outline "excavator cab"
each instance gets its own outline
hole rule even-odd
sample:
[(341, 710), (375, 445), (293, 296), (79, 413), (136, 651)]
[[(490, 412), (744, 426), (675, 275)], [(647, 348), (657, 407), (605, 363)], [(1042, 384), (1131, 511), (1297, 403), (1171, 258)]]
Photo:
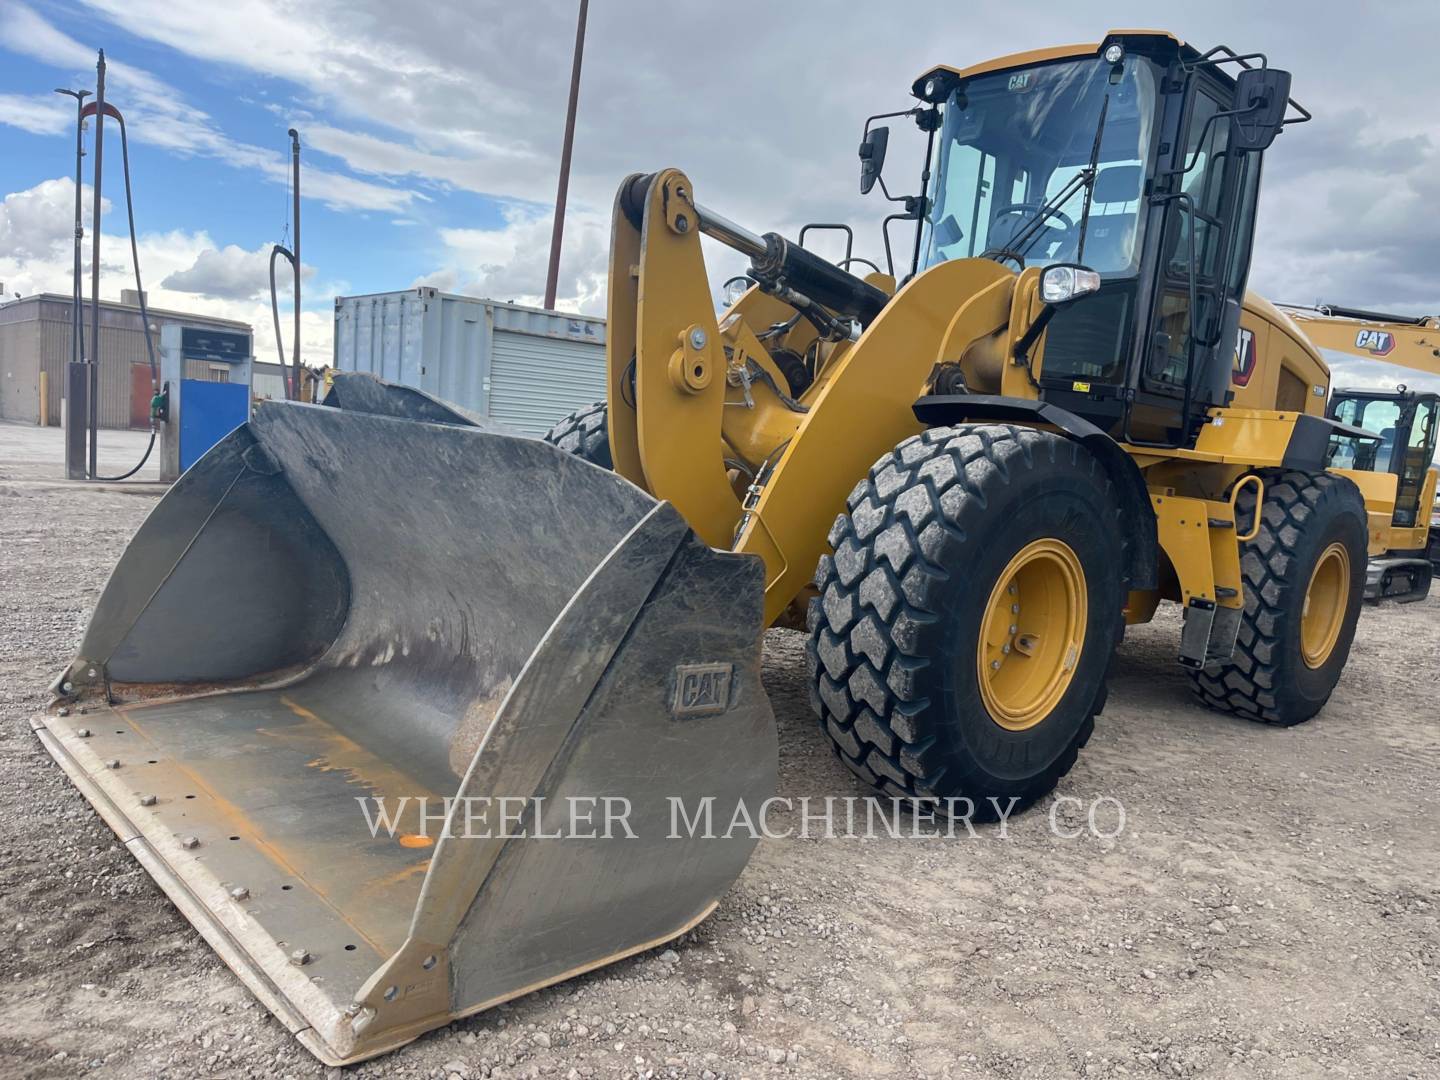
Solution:
[(1043, 400), (1076, 414), (1132, 445), (1189, 447), (1209, 408), (1227, 404), (1233, 351), (1249, 265), (1263, 150), (1284, 124), (1309, 118), (1303, 111), (1286, 121), (1290, 77), (1254, 55), (1241, 57), (1223, 46), (1202, 54), (1165, 34), (1111, 34), (1090, 56), (1037, 54), (1031, 66), (934, 70), (915, 82), (915, 94), (940, 109), (937, 173), (917, 252), (918, 269), (956, 258), (987, 256), (1018, 268), (1045, 267), (1042, 297), (1056, 305), (1047, 319), (1043, 372), (1033, 377)]
[(1434, 544), (1428, 523), (1436, 493), (1436, 453), (1440, 435), (1440, 393), (1410, 391), (1402, 385), (1395, 390), (1343, 389), (1335, 391), (1328, 406), (1329, 416), (1340, 423), (1362, 428), (1379, 436), (1376, 440), (1350, 439), (1338, 434), (1332, 437), (1329, 453), (1332, 467), (1395, 477), (1394, 509), (1377, 526), (1384, 554), (1370, 560), (1366, 590), (1367, 599), (1389, 598), (1411, 602), (1427, 596), (1435, 568), (1426, 549)]
[(1415, 527), (1429, 511), (1429, 504), (1422, 505), (1427, 473), (1433, 468), (1440, 431), (1440, 393), (1410, 391), (1403, 386), (1394, 391), (1355, 389), (1338, 389), (1332, 397), (1329, 409), (1331, 417), (1343, 423), (1365, 428), (1379, 436), (1378, 441), (1367, 447), (1357, 447), (1355, 468), (1391, 473), (1397, 477), (1397, 490), (1393, 524), (1403, 527)]

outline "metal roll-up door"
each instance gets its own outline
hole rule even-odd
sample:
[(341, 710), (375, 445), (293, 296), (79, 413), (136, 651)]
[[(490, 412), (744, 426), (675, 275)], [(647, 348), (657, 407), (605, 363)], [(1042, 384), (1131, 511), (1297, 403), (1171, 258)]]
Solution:
[(523, 434), (540, 435), (572, 411), (606, 397), (605, 349), (601, 344), (496, 330), (494, 334), (489, 384), (489, 416)]

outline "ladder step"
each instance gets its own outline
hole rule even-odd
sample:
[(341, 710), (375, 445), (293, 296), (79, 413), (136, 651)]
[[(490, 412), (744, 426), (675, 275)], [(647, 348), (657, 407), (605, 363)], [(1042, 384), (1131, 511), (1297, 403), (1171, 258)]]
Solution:
[(1209, 527), (1213, 529), (1234, 529), (1234, 522), (1232, 521), (1210, 517), (1208, 520)]
[(1237, 590), (1233, 588), (1220, 586), (1216, 586), (1215, 592), (1218, 599), (1226, 599), (1233, 598), (1239, 595)]

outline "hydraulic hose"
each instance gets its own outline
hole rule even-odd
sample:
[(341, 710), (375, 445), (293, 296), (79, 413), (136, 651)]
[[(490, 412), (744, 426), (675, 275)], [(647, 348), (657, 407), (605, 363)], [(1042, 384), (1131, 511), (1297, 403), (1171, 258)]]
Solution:
[[(128, 159), (128, 138), (124, 119), (118, 109), (112, 111), (107, 106), (106, 113), (115, 117), (119, 121), (122, 144), (122, 161), (132, 262), (152, 383), (152, 399), (159, 391), (158, 369), (148, 316), (148, 310), (141, 280), (133, 203), (132, 188)], [(147, 448), (137, 464), (127, 472), (114, 476), (91, 475), (92, 480), (108, 482), (123, 481), (133, 476), (142, 469), (153, 451), (157, 434), (157, 421), (152, 412)], [(97, 116), (97, 125), (104, 122), (104, 116)], [(98, 363), (98, 342), (96, 342), (97, 358)], [(98, 296), (92, 302), (98, 303)]]
[[(272, 247), (269, 263), (270, 296), (272, 303), (272, 313), (279, 364), (283, 372), (286, 366), (278, 309), (278, 296), (275, 272), (276, 258), (283, 256), (294, 266), (296, 257), (282, 245), (277, 244)], [(299, 397), (298, 384), (295, 390), (295, 398)]]

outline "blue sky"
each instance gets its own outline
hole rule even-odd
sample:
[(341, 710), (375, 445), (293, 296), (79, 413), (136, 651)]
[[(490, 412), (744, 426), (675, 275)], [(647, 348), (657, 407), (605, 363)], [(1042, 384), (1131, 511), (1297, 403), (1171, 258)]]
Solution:
[[(362, 109), (339, 110), (300, 81), (128, 32), (133, 21), (81, 4), (0, 0), (0, 190), (13, 217), (28, 209), (29, 223), (12, 223), (11, 236), (31, 235), (25, 250), (0, 251), (0, 279), (8, 292), (69, 291), (69, 225), (72, 202), (74, 100), (52, 93), (55, 87), (94, 88), (96, 46), (107, 49), (107, 100), (125, 112), (130, 131), (137, 228), (142, 238), (141, 265), (152, 302), (251, 320), (261, 337), (269, 336), (265, 265), (270, 245), (281, 241), (288, 217), (289, 126), (302, 133), (303, 259), (306, 266), (306, 345), (328, 348), (328, 321), (335, 294), (394, 290), (422, 282), (459, 289), (465, 281), (455, 259), (456, 232), (470, 237), (503, 234), (510, 222), (548, 216), (548, 203), (467, 190), (444, 175), (427, 175), (405, 163), (355, 163), (325, 147), (372, 140), (383, 151), (421, 152), (387, 124), (371, 122)], [(106, 126), (103, 295), (131, 287), (118, 130), (113, 123)], [(465, 155), (445, 155), (435, 172), (465, 168)], [(63, 219), (63, 244), (46, 248), (33, 234), (40, 227), (51, 242)], [(534, 281), (524, 281), (514, 299), (534, 300)], [(91, 184), (94, 157), (86, 156), (82, 183)], [(43, 211), (31, 205), (46, 182)], [(324, 133), (317, 146), (306, 137), (312, 127)]]

